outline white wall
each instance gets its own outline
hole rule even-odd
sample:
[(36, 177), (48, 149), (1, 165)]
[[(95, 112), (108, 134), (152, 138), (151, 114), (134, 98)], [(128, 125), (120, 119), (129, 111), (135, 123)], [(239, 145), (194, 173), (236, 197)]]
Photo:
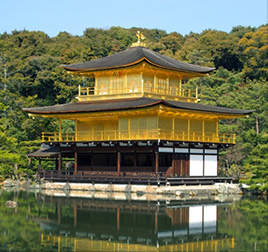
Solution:
[[(190, 153), (190, 176), (217, 176), (218, 170), (217, 172), (218, 169), (217, 150), (212, 150), (213, 152), (216, 151), (215, 155), (204, 155), (203, 157), (203, 151), (202, 154), (199, 152), (204, 150), (198, 150), (191, 149)], [(205, 150), (205, 153), (209, 153), (210, 154), (209, 150)]]
[(203, 155), (190, 155), (190, 176), (203, 176)]
[(217, 156), (207, 155), (205, 155), (204, 170), (204, 176), (217, 176)]

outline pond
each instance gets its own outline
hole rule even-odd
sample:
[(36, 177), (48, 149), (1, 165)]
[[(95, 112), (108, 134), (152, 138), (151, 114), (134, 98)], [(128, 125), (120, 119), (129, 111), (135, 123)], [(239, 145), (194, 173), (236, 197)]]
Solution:
[[(67, 197), (45, 195), (39, 192), (15, 191), (0, 190), (0, 251), (218, 251), (268, 251), (268, 204), (266, 198), (238, 198), (238, 200), (229, 199), (222, 201), (217, 198), (190, 198), (179, 200), (149, 200), (119, 200), (111, 199)], [(7, 200), (18, 201), (18, 206), (6, 206)]]

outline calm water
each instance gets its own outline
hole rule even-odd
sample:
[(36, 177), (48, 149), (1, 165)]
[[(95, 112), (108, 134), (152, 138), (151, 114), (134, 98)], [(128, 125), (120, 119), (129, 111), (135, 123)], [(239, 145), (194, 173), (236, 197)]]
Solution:
[[(231, 201), (221, 202), (214, 199), (191, 199), (179, 201), (127, 201), (90, 198), (90, 199), (45, 196), (39, 193), (11, 192), (0, 190), (0, 251), (259, 251), (263, 252), (268, 251), (268, 204), (266, 199), (252, 198), (245, 198), (238, 201)], [(5, 204), (7, 200), (16, 200), (18, 204), (17, 208), (8, 208)]]

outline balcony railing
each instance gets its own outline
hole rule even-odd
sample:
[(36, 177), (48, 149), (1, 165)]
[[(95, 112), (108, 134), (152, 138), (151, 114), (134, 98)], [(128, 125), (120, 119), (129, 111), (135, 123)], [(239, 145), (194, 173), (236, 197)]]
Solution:
[(173, 86), (165, 88), (157, 87), (152, 86), (154, 85), (148, 84), (144, 84), (144, 86), (139, 85), (126, 87), (122, 86), (116, 87), (118, 88), (104, 87), (100, 88), (92, 87), (83, 87), (79, 86), (79, 94), (78, 92), (79, 97), (88, 96), (86, 97), (99, 96), (120, 95), (126, 94), (128, 95), (138, 93), (153, 94), (165, 96), (178, 97), (183, 97), (187, 98), (198, 99), (198, 91), (197, 87), (196, 90), (173, 87)]
[(143, 140), (155, 140), (180, 141), (198, 142), (219, 143), (224, 143), (235, 144), (235, 134), (223, 134), (209, 133), (197, 132), (177, 131), (156, 129), (150, 130), (120, 130), (106, 131), (76, 132), (68, 132), (60, 134), (55, 132), (42, 132), (42, 142), (56, 142), (89, 141), (120, 141)]
[(165, 185), (168, 183), (171, 185), (188, 185), (213, 184), (217, 182), (231, 182), (233, 178), (229, 177), (205, 176), (207, 177), (196, 176), (174, 177), (170, 173), (169, 175), (165, 172), (142, 172), (140, 167), (137, 169), (132, 167), (132, 171), (123, 171), (117, 172), (115, 166), (113, 171), (103, 171), (99, 170), (103, 167), (97, 166), (91, 168), (94, 170), (80, 170), (76, 171), (56, 170), (44, 170), (40, 172), (39, 176), (44, 179), (52, 181), (71, 182), (110, 183), (122, 184), (123, 183), (127, 184), (129, 183), (138, 184)]

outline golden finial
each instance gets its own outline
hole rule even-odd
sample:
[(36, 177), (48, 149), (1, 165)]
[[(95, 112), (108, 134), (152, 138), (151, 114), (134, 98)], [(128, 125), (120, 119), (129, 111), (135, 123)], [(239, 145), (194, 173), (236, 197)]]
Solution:
[(131, 47), (140, 46), (146, 47), (146, 44), (140, 41), (146, 39), (146, 37), (139, 31), (137, 31), (136, 35), (138, 39), (138, 41), (134, 43), (132, 43)]

